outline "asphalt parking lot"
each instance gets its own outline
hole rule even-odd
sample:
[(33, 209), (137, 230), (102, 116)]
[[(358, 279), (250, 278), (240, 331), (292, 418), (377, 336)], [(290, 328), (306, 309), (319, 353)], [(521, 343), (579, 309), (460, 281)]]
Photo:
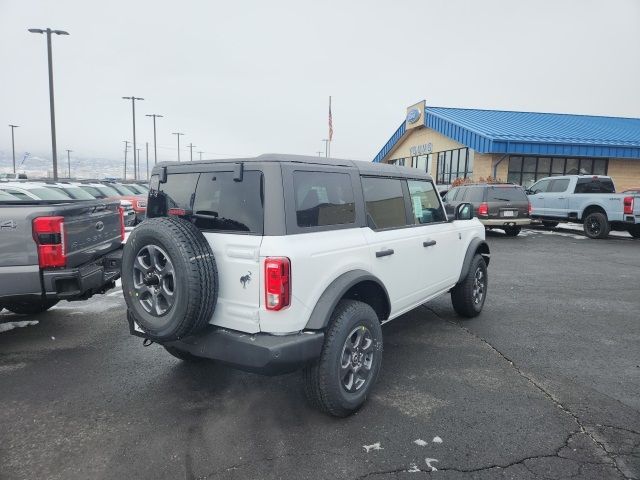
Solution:
[(89, 478), (215, 479), (278, 478), (640, 478), (640, 241), (622, 238), (594, 241), (575, 233), (528, 230), (515, 239), (497, 232), (487, 234), (492, 253), (489, 296), (482, 316), (470, 321), (457, 318), (446, 296), (385, 326), (384, 366), (373, 396), (358, 414), (343, 420), (329, 418), (307, 407), (298, 374), (269, 378), (241, 372), (213, 363), (183, 364), (156, 345), (143, 349), (141, 340), (128, 334), (120, 292), (81, 303), (64, 303), (45, 314), (30, 318), (0, 313), (0, 322), (31, 321), (40, 322), (0, 333), (0, 478), (84, 479)]

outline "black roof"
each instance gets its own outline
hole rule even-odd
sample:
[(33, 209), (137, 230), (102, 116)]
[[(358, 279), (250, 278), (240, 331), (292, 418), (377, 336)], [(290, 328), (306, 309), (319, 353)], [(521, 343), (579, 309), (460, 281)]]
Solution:
[(270, 153), (260, 155), (256, 157), (224, 159), (215, 159), (187, 162), (160, 162), (155, 168), (166, 166), (182, 166), (203, 164), (207, 165), (225, 163), (250, 163), (254, 162), (259, 163), (269, 162), (292, 163), (299, 163), (309, 165), (338, 166), (356, 168), (364, 175), (383, 175), (397, 177), (420, 178), (431, 179), (430, 175), (423, 171), (413, 168), (395, 165), (343, 159), (287, 154), (276, 154)]

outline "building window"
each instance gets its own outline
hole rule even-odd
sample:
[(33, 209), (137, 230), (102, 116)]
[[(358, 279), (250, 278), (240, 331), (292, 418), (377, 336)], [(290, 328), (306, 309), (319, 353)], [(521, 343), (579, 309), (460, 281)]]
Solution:
[(531, 156), (510, 156), (509, 161), (508, 174), (507, 181), (529, 187), (539, 179), (552, 176), (577, 174), (592, 175), (606, 175), (608, 168), (608, 159), (594, 158), (535, 157)]
[(472, 176), (473, 172), (473, 151), (466, 148), (462, 148), (453, 150), (438, 152), (437, 163), (437, 184), (450, 184), (457, 178), (467, 178)]

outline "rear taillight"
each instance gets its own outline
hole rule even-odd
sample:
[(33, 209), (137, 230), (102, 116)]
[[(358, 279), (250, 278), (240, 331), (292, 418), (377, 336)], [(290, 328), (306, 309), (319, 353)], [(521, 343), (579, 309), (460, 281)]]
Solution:
[(51, 217), (38, 217), (33, 220), (33, 235), (38, 247), (39, 264), (40, 268), (62, 267), (66, 266), (65, 238), (64, 229), (64, 218), (61, 216), (53, 216)]
[(121, 240), (124, 241), (125, 237), (125, 225), (124, 214), (125, 210), (124, 207), (120, 206), (118, 208), (120, 223), (120, 228)]
[(528, 205), (528, 214), (531, 215), (532, 213), (532, 206), (529, 200)]
[(478, 206), (477, 213), (478, 216), (488, 216), (489, 211), (488, 204), (484, 202)]
[(623, 207), (624, 214), (633, 214), (634, 206), (634, 197), (625, 197), (623, 201), (624, 209)]
[(264, 265), (265, 279), (265, 305), (267, 310), (278, 311), (290, 305), (291, 289), (291, 275), (290, 260), (285, 257), (267, 257)]

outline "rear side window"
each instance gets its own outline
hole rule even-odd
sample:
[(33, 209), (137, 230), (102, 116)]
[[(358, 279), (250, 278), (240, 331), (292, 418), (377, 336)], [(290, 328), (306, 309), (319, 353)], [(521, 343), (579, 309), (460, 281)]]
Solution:
[(406, 211), (401, 180), (389, 178), (362, 177), (363, 192), (366, 205), (367, 219), (368, 226), (373, 229), (381, 229), (406, 226)]
[(169, 209), (182, 209), (188, 211), (192, 211), (193, 202), (199, 175), (198, 173), (188, 173), (184, 174), (177, 174), (167, 175), (167, 181), (159, 186), (158, 195), (153, 204), (153, 211), (151, 216), (159, 216), (166, 215)]
[(293, 178), (297, 226), (302, 227), (313, 227), (335, 225), (350, 224), (355, 222), (355, 207), (354, 194), (350, 175), (345, 173), (326, 172), (294, 171)]
[(432, 183), (427, 181), (422, 181), (408, 180), (408, 186), (411, 202), (413, 214), (413, 219), (415, 224), (425, 224), (446, 221), (445, 213), (440, 204), (437, 193), (434, 188)]
[[(201, 174), (197, 186), (193, 208), (193, 216), (195, 225), (204, 230), (231, 232), (239, 232), (261, 234), (263, 230), (263, 211), (264, 197), (262, 177), (262, 173), (257, 171), (244, 171), (242, 181), (234, 181), (234, 172), (210, 172)], [(182, 194), (182, 201), (186, 200), (187, 196)]]
[(465, 202), (474, 203), (480, 203), (484, 201), (484, 193), (485, 187), (466, 187), (467, 193), (464, 199)]
[(521, 188), (517, 187), (488, 187), (487, 201), (490, 202), (494, 201), (515, 202), (526, 202), (527, 200), (526, 196), (524, 192)]
[(575, 193), (615, 193), (615, 189), (613, 183), (611, 179), (589, 178), (579, 178), (577, 182), (575, 189)]

